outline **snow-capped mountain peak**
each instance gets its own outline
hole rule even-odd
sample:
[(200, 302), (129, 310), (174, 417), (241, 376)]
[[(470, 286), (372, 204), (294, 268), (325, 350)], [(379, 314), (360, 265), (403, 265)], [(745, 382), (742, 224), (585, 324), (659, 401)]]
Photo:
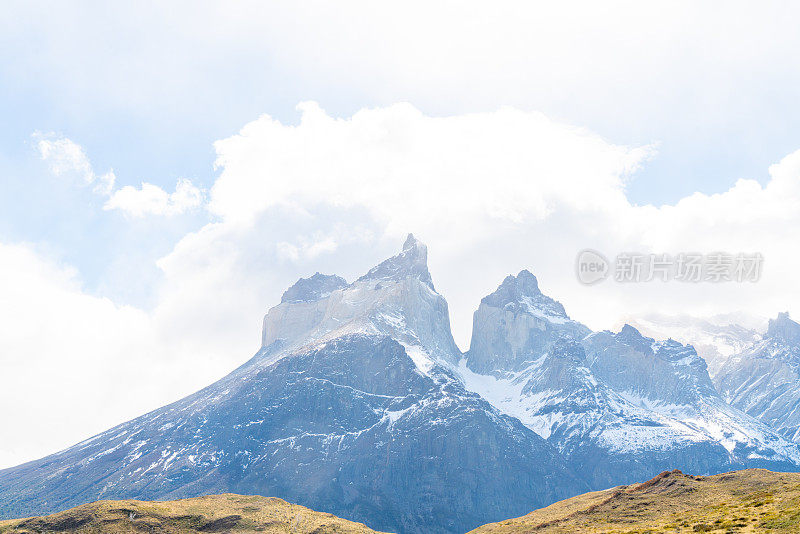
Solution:
[[(506, 279), (476, 310), (471, 350), (463, 358), (452, 339), (446, 301), (432, 287), (425, 245), (409, 235), (401, 251), (350, 284), (338, 276), (317, 274), (294, 283), (264, 318), (263, 346), (250, 361), (207, 388), (42, 460), (0, 472), (0, 516), (52, 512), (55, 506), (113, 497), (161, 499), (196, 493), (238, 492), (277, 495), (401, 534), (455, 534), (582, 491), (624, 484), (674, 467), (704, 474), (751, 466), (796, 471), (800, 466), (799, 447), (728, 404), (713, 390), (705, 363), (692, 347), (671, 340), (655, 341), (631, 326), (595, 333), (569, 318), (561, 304), (541, 292), (537, 278), (527, 270)], [(781, 407), (779, 423), (785, 436), (796, 435), (800, 422), (783, 408), (798, 406), (797, 374), (782, 359), (793, 354), (796, 324), (781, 314), (762, 343), (767, 359), (755, 363), (771, 371), (770, 388), (793, 393), (768, 404)]]
[(434, 286), (427, 265), (427, 246), (420, 241), (412, 234), (408, 234), (407, 238), (403, 245), (401, 253), (386, 260), (371, 269), (357, 281), (357, 282), (372, 280), (397, 280), (409, 277), (415, 277), (427, 285), (433, 290)]
[(264, 317), (264, 345), (252, 359), (226, 377), (188, 397), (115, 428), (46, 459), (0, 473), (0, 515), (26, 516), (52, 512), (61, 505), (111, 498), (159, 499), (197, 494), (229, 492), (278, 496), (401, 534), (458, 534), (484, 523), (526, 513), (532, 505), (542, 506), (588, 489), (552, 445), (517, 420), (500, 412), (482, 397), (466, 390), (454, 371), (461, 355), (451, 337), (446, 301), (434, 290), (426, 264), (426, 247), (411, 236), (401, 251), (350, 285), (338, 277), (318, 274), (296, 282)]
[(400, 253), (383, 261), (350, 285), (342, 277), (316, 274), (312, 277), (300, 280), (285, 292), (280, 304), (270, 309), (263, 319), (262, 347), (266, 347), (280, 339), (288, 347), (318, 343), (341, 335), (356, 333), (388, 335), (406, 345), (423, 371), (428, 369), (436, 362), (456, 363), (461, 355), (451, 335), (447, 302), (435, 291), (427, 265), (427, 247), (410, 233)]
[(644, 335), (659, 340), (674, 339), (681, 343), (692, 345), (700, 356), (707, 362), (709, 374), (713, 378), (731, 356), (742, 352), (761, 339), (768, 320), (743, 312), (705, 317), (696, 317), (684, 314), (680, 315), (671, 315), (652, 313), (628, 317), (619, 322), (632, 325)]
[(524, 296), (532, 296), (541, 294), (536, 276), (526, 269), (522, 269), (516, 276), (510, 275), (506, 277), (495, 292), (485, 298), (490, 299), (496, 299), (500, 300), (504, 298), (507, 301), (514, 301)]
[(537, 278), (527, 270), (523, 270), (516, 276), (507, 276), (496, 291), (484, 298), (482, 302), (492, 307), (499, 308), (515, 309), (532, 315), (536, 315), (551, 322), (561, 323), (568, 321), (569, 317), (561, 303), (545, 295), (540, 291)]

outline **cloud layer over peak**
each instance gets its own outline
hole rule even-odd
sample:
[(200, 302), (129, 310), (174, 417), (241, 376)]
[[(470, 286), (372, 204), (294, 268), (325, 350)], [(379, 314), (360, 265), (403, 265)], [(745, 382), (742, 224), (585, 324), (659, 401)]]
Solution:
[(330, 117), (315, 102), (300, 103), (301, 118), (297, 126), (286, 125), (266, 115), (246, 125), (238, 135), (216, 142), (217, 165), (222, 171), (211, 191), (210, 210), (225, 220), (249, 220), (278, 204), (302, 210), (319, 205), (347, 208), (361, 205), (398, 235), (417, 225), (449, 225), (453, 219), (478, 226), (489, 220), (517, 224), (541, 219), (558, 207), (568, 205), (576, 209), (595, 210), (625, 203), (623, 181), (653, 153), (653, 148), (616, 146), (585, 130), (554, 122), (541, 114), (506, 108), (493, 112), (444, 117), (428, 117), (408, 103), (362, 110), (345, 119)]

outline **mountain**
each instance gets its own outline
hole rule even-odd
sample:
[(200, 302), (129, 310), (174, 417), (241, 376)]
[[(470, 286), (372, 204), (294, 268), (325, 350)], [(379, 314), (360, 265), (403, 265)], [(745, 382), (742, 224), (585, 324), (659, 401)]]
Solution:
[(727, 361), (715, 378), (715, 385), (726, 400), (736, 407), (774, 428), (788, 439), (800, 442), (800, 324), (790, 319), (788, 313), (782, 313), (769, 322), (767, 331), (763, 338)]
[(410, 235), (400, 252), (349, 285), (338, 277), (317, 274), (292, 286), (264, 318), (263, 345), (252, 359), (223, 379), (186, 398), (121, 425), (49, 457), (0, 472), (0, 518), (39, 515), (100, 499), (172, 499), (224, 492), (276, 496), (386, 531), (439, 533), (462, 532), (486, 522), (512, 516), (588, 489), (552, 445), (514, 418), (503, 413), (474, 392), (467, 391), (454, 369), (461, 356), (451, 336), (446, 301), (436, 292), (427, 268), (427, 248)]
[(766, 327), (766, 320), (744, 313), (722, 314), (704, 318), (687, 315), (669, 315), (653, 313), (628, 318), (621, 324), (630, 324), (644, 335), (659, 340), (673, 339), (685, 344), (690, 344), (707, 363), (709, 374), (713, 379), (728, 359), (735, 354), (741, 353), (748, 347), (761, 338), (761, 334)]
[[(627, 324), (617, 332), (595, 332), (569, 317), (562, 304), (541, 292), (537, 278), (527, 270), (506, 278), (496, 291), (484, 298), (474, 315), (473, 336), (468, 353), (461, 354), (451, 335), (447, 302), (436, 290), (427, 265), (427, 248), (410, 234), (399, 253), (374, 267), (351, 284), (337, 276), (317, 273), (292, 285), (263, 319), (262, 346), (252, 359), (221, 380), (188, 397), (123, 424), (56, 454), (0, 472), (0, 518), (40, 515), (101, 499), (176, 499), (223, 493), (275, 496), (382, 530), (404, 533), (453, 533), (524, 512), (588, 490), (629, 483), (674, 468), (700, 473), (715, 473), (742, 467), (800, 470), (799, 448), (756, 419), (727, 404), (714, 387), (705, 362), (692, 347), (672, 340), (656, 341)], [(770, 325), (764, 359), (776, 368), (777, 378), (795, 369), (792, 349), (800, 338), (796, 324), (783, 315)]]
[(469, 534), (518, 534), (534, 532), (545, 534), (571, 534), (579, 532), (589, 534), (721, 532), (730, 533), (795, 533), (800, 531), (800, 514), (797, 509), (800, 498), (800, 473), (777, 473), (759, 469), (752, 469), (710, 476), (690, 476), (677, 471), (665, 472), (644, 483), (627, 485), (574, 497), (521, 517), (483, 526)]
[(361, 524), (347, 521), (329, 514), (319, 512), (275, 498), (226, 494), (201, 497), (175, 501), (155, 502), (130, 500), (102, 501), (84, 505), (43, 517), (36, 517), (18, 520), (0, 521), (0, 531), (4, 534), (30, 534), (42, 532), (80, 533), (84, 534), (113, 532), (119, 534), (154, 532), (165, 534), (195, 534), (211, 532), (222, 532), (283, 534), (290, 532), (297, 534), (372, 534), (377, 532)]
[(495, 292), (483, 299), (474, 320), (472, 345), (458, 367), (467, 389), (480, 394), (501, 411), (516, 418), (550, 442), (595, 489), (649, 477), (663, 470), (679, 468), (708, 474), (743, 467), (767, 467), (795, 471), (800, 465), (800, 451), (766, 426), (729, 405), (717, 393), (708, 374), (706, 363), (692, 347), (671, 340), (657, 342), (627, 324), (618, 332), (593, 332), (569, 318), (562, 305), (541, 293), (534, 275), (524, 270), (516, 277), (507, 277)]

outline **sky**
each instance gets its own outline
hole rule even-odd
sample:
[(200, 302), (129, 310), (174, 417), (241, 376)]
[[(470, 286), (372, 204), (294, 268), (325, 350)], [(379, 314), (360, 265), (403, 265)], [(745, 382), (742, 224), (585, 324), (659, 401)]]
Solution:
[[(708, 314), (738, 310), (770, 317), (785, 309), (800, 317), (797, 232), (800, 215), (800, 45), (800, 6), (790, 2), (405, 2), (300, 2), (10, 2), (0, 6), (0, 366), (0, 468), (40, 457), (192, 392), (229, 372), (258, 350), (261, 318), (293, 281), (318, 271), (354, 279), (398, 250), (409, 231), (428, 244), (433, 283), (448, 301), (456, 341), (467, 350), (473, 310), (505, 277), (526, 267), (538, 276), (542, 290), (563, 302), (570, 315), (596, 329), (612, 328), (620, 317), (648, 312)], [(580, 284), (575, 275), (575, 255), (586, 247), (605, 253), (758, 253), (764, 256), (764, 272), (757, 283), (691, 284), (672, 282)]]

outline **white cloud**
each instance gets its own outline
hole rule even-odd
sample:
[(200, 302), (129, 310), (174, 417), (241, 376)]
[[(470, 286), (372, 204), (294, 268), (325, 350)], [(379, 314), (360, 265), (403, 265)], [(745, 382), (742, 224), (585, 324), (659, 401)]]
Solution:
[(95, 192), (107, 196), (112, 191), (116, 178), (112, 169), (101, 175), (96, 174), (85, 152), (81, 146), (69, 139), (62, 136), (56, 136), (52, 134), (46, 135), (36, 132), (33, 137), (36, 142), (36, 146), (42, 160), (47, 162), (52, 173), (57, 176), (75, 176), (86, 186), (93, 185)]
[(97, 194), (109, 197), (102, 209), (107, 210), (119, 210), (130, 217), (142, 217), (149, 215), (171, 216), (181, 214), (201, 206), (204, 200), (204, 192), (187, 179), (182, 178), (177, 181), (174, 193), (169, 193), (157, 185), (143, 182), (139, 189), (128, 185), (114, 191), (116, 178), (113, 169), (102, 175), (97, 175), (87, 155), (81, 146), (68, 138), (51, 134), (46, 135), (36, 132), (34, 136), (41, 159), (47, 162), (50, 170), (56, 176), (74, 175), (85, 185), (94, 185), (93, 190)]
[[(111, 106), (144, 113), (154, 122), (164, 119), (165, 112), (193, 119), (200, 109), (204, 117), (226, 125), (231, 112), (264, 109), (264, 87), (279, 87), (276, 93), (326, 96), (328, 103), (348, 110), (366, 100), (382, 104), (406, 98), (436, 113), (492, 109), (499, 103), (509, 103), (632, 134), (630, 138), (649, 138), (651, 123), (684, 132), (700, 141), (709, 132), (729, 131), (731, 122), (745, 119), (730, 111), (742, 107), (753, 110), (750, 125), (762, 122), (774, 113), (795, 113), (793, 104), (800, 70), (800, 34), (794, 30), (800, 6), (784, 2), (730, 2), (723, 7), (714, 2), (613, 0), (601, 3), (585, 0), (558, 2), (495, 2), (490, 8), (484, 2), (406, 2), (401, 10), (366, 1), (281, 3), (242, 1), (233, 9), (223, 4), (177, 2), (180, 7), (138, 3), (99, 13), (90, 6), (21, 4), (0, 21), (0, 32), (18, 46), (6, 48), (11, 79), (47, 83), (70, 109), (102, 114)], [(232, 73), (231, 58), (247, 66)]]
[(136, 308), (116, 305), (109, 300), (88, 295), (82, 290), (77, 273), (26, 244), (10, 245), (0, 243), (0, 294), (3, 304), (0, 308), (0, 351), (3, 367), (3, 385), (0, 392), (0, 426), (6, 429), (0, 442), (0, 466), (6, 466), (35, 458), (72, 444), (96, 432), (174, 400), (205, 385), (211, 375), (221, 375), (227, 366), (215, 366), (205, 358), (202, 347), (195, 356), (176, 350), (172, 338), (159, 330), (152, 315)]
[[(372, 231), (358, 224), (337, 223), (331, 228), (313, 232), (313, 234), (300, 234), (294, 236), (293, 242), (280, 241), (275, 245), (278, 259), (301, 263), (316, 260), (320, 255), (329, 257), (341, 247), (356, 244), (362, 245), (374, 241), (375, 237)], [(314, 224), (315, 218), (308, 211), (302, 211), (299, 215)]]
[(291, 260), (296, 262), (302, 257), (309, 258), (313, 258), (323, 253), (327, 253), (334, 252), (337, 247), (337, 243), (332, 238), (327, 238), (313, 243), (304, 243), (299, 246), (288, 242), (282, 241), (277, 243), (276, 247), (279, 258)]
[(142, 217), (146, 215), (174, 215), (181, 214), (201, 206), (203, 202), (203, 192), (186, 179), (178, 179), (174, 193), (168, 193), (158, 186), (144, 182), (139, 190), (131, 186), (126, 186), (114, 192), (104, 206), (104, 210), (122, 210), (125, 214), (135, 217)]
[(653, 151), (647, 147), (616, 146), (587, 131), (557, 123), (540, 114), (507, 108), (495, 112), (440, 118), (427, 117), (407, 103), (384, 108), (360, 111), (348, 119), (334, 119), (312, 102), (299, 105), (302, 115), (299, 126), (285, 126), (267, 115), (245, 126), (238, 135), (215, 143), (221, 175), (211, 190), (210, 210), (229, 221), (245, 221), (274, 206), (293, 206), (303, 209), (320, 204), (344, 208), (362, 206), (400, 235), (410, 226), (449, 224), (455, 218), (476, 226), (484, 219), (517, 224), (542, 219), (560, 203), (568, 203), (577, 209), (590, 210), (625, 202), (622, 183)]

